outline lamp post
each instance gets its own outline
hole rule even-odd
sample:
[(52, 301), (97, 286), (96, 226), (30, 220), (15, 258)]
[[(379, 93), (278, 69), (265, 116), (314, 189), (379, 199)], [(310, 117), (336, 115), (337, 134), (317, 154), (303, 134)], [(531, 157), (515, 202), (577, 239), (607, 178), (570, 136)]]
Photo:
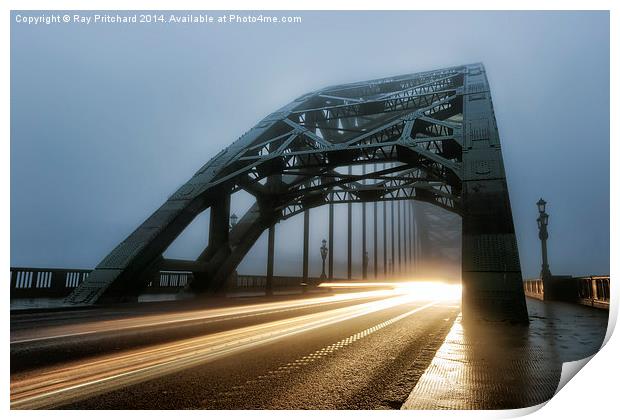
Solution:
[(547, 247), (548, 231), (547, 229), (549, 216), (546, 212), (546, 202), (541, 198), (537, 203), (539, 214), (537, 221), (539, 230), (539, 238), (541, 241), (542, 258), (541, 277), (543, 284), (547, 283), (551, 278), (551, 274), (548, 263), (547, 251)]
[(327, 277), (325, 271), (325, 261), (328, 253), (327, 242), (325, 239), (322, 239), (322, 244), (320, 248), (320, 251), (322, 259), (322, 270), (321, 277), (320, 275), (321, 280), (325, 280)]
[(238, 220), (238, 216), (234, 213), (230, 216), (230, 224), (229, 228), (232, 230), (235, 226), (236, 225)]

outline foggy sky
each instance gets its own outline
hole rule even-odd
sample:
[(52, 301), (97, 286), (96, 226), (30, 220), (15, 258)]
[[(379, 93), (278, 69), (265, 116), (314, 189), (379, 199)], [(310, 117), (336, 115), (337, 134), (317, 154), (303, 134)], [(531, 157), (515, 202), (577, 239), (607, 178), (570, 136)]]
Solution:
[[(540, 270), (540, 253), (536, 222), (536, 201), (543, 196), (548, 202), (550, 268), (554, 274), (609, 274), (609, 16), (607, 12), (412, 12), (322, 12), (286, 13), (303, 16), (302, 24), (168, 25), (27, 25), (14, 23), (16, 14), (40, 15), (36, 12), (12, 12), (11, 46), (11, 266), (91, 268), (153, 212), (204, 163), (270, 113), (308, 91), (332, 85), (483, 61), (487, 70), (502, 146), (524, 278), (536, 276)], [(301, 274), (302, 224), (298, 216), (277, 225), (276, 274)], [(195, 258), (206, 244), (209, 215), (203, 213), (165, 254), (174, 258)], [(327, 235), (327, 207), (311, 210), (311, 276), (320, 274), (319, 241)], [(264, 234), (239, 267), (240, 273), (265, 273), (266, 238)], [(336, 212), (336, 274), (343, 275), (346, 246), (345, 212)], [(239, 215), (250, 205), (247, 194), (233, 197), (231, 210)], [(357, 272), (362, 257), (358, 231), (354, 237)], [(361, 209), (354, 205), (354, 216), (359, 220)]]

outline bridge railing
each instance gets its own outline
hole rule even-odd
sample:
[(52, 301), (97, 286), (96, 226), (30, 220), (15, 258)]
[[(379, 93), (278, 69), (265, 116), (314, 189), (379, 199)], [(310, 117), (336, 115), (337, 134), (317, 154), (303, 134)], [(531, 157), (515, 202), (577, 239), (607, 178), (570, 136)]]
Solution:
[[(92, 270), (78, 269), (11, 267), (10, 272), (10, 299), (61, 298), (67, 296), (88, 277)], [(169, 293), (175, 293), (183, 289), (194, 280), (192, 271), (179, 271), (161, 270), (147, 285), (144, 292), (148, 294)], [(229, 291), (256, 291), (265, 289), (266, 275), (235, 275), (229, 283)], [(303, 278), (293, 276), (273, 276), (273, 289), (279, 289), (300, 288)], [(320, 278), (309, 278), (309, 284), (316, 284), (320, 283)]]
[[(263, 289), (266, 284), (266, 275), (244, 275), (238, 274), (235, 282), (234, 278), (230, 287), (234, 289)], [(292, 276), (273, 276), (272, 284), (274, 289), (299, 288), (303, 281), (302, 277)], [(308, 284), (317, 284), (321, 282), (320, 278), (316, 277), (312, 277), (308, 279)]]
[[(67, 296), (79, 285), (87, 279), (92, 270), (78, 269), (40, 268), (20, 267), (10, 267), (10, 299), (61, 298)], [(155, 278), (148, 283), (144, 293), (173, 293), (182, 289), (193, 280), (193, 273), (185, 271), (161, 271)]]
[(610, 300), (610, 276), (587, 276), (577, 278), (578, 302), (585, 305), (603, 308), (609, 308)]
[(159, 276), (150, 281), (147, 286), (145, 292), (148, 293), (170, 293), (184, 289), (194, 278), (193, 273), (189, 271), (174, 271), (167, 270), (159, 272)]
[(524, 289), (526, 296), (527, 296), (543, 300), (544, 296), (544, 285), (541, 279), (531, 279), (524, 282)]
[(557, 300), (577, 303), (598, 308), (608, 309), (610, 302), (610, 276), (586, 276), (580, 277), (554, 276), (547, 287), (552, 289), (545, 292), (545, 285), (541, 279), (531, 279), (524, 281), (524, 289), (526, 296), (543, 300)]
[(63, 297), (67, 295), (90, 275), (91, 270), (75, 269), (39, 268), (15, 267), (11, 267), (10, 272), (10, 293), (11, 299), (20, 298), (40, 298), (44, 297), (48, 298)]

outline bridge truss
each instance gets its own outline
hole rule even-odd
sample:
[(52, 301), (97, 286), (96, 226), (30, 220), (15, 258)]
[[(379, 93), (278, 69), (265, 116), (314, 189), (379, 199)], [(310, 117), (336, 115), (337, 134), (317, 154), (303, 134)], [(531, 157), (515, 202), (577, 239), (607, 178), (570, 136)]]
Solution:
[[(312, 208), (326, 204), (407, 200), (424, 201), (460, 215), (462, 219), (462, 269), (464, 316), (467, 312), (504, 319), (527, 320), (520, 266), (499, 140), (487, 78), (482, 63), (329, 87), (306, 94), (268, 116), (204, 165), (156, 211), (104, 258), (89, 277), (66, 300), (67, 305), (86, 305), (98, 302), (135, 299), (148, 281), (148, 274), (163, 269), (185, 269), (194, 272), (193, 290), (216, 292), (223, 288), (227, 279), (262, 233), (276, 223)], [(195, 217), (210, 207), (209, 242), (196, 261), (165, 260), (161, 255)], [(230, 195), (242, 189), (253, 195), (256, 202), (229, 231)], [(355, 175), (349, 168), (361, 165), (374, 169)]]

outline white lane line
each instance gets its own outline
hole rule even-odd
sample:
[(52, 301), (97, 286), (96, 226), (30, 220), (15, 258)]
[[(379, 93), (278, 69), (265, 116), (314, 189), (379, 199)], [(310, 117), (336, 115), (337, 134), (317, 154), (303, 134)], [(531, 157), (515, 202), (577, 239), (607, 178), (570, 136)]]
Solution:
[[(117, 332), (123, 330), (127, 330), (167, 325), (177, 323), (197, 321), (203, 320), (205, 324), (214, 323), (246, 318), (273, 314), (320, 307), (340, 303), (351, 302), (371, 298), (371, 296), (363, 296), (325, 302), (321, 302), (309, 304), (299, 304), (286, 308), (275, 310), (266, 311), (258, 309), (249, 313), (245, 313), (241, 315), (231, 316), (213, 314), (213, 315), (191, 317), (178, 319), (160, 321), (136, 325), (110, 327), (103, 330), (91, 330), (55, 335), (13, 340), (9, 344), (22, 344), (50, 340), (75, 337), (100, 333), (111, 332)], [(391, 296), (379, 295), (378, 299), (387, 298)], [(115, 322), (113, 321), (101, 321), (104, 322)]]
[[(348, 346), (359, 340), (418, 312), (436, 305), (440, 301), (435, 301), (420, 307), (416, 308), (397, 316), (349, 336), (335, 343), (326, 346), (311, 353), (296, 359), (293, 361), (279, 367), (275, 370), (268, 371), (267, 374), (258, 376), (256, 379), (246, 381), (246, 385), (250, 385), (255, 386), (259, 384), (301, 368), (304, 366), (316, 361)], [(221, 392), (217, 397), (219, 403), (224, 399), (231, 399), (237, 397), (245, 392), (243, 385), (237, 387), (233, 390)]]

